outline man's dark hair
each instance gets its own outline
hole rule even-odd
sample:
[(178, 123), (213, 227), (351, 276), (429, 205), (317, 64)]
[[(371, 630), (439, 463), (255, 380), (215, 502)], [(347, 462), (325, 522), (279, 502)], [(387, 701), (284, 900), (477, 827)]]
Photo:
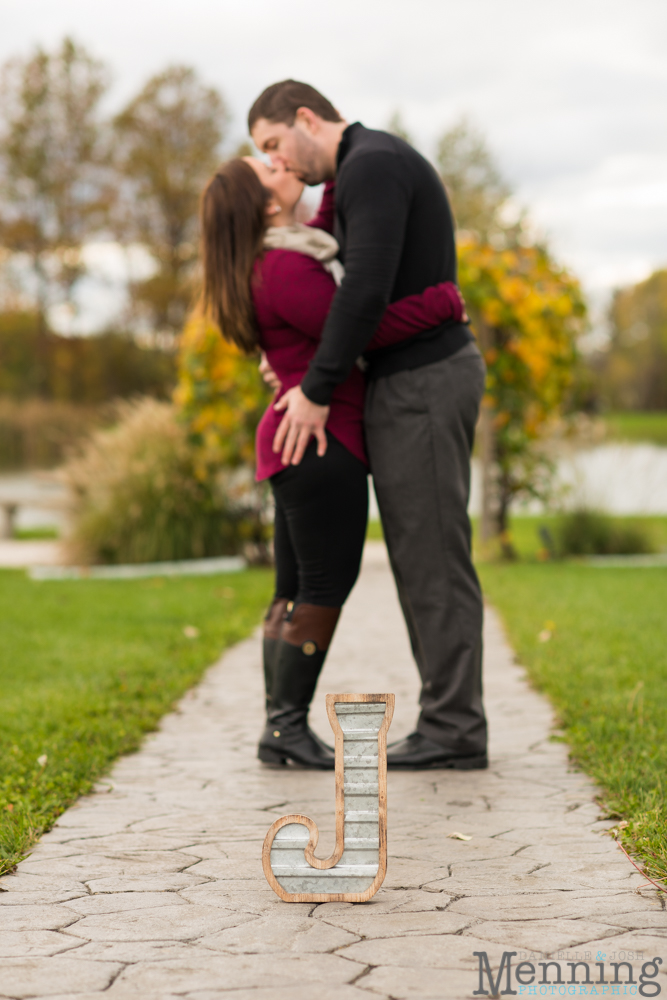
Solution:
[(274, 84), (265, 89), (252, 106), (248, 115), (248, 128), (251, 133), (256, 122), (262, 118), (273, 123), (284, 123), (291, 127), (294, 123), (297, 110), (301, 107), (306, 107), (326, 121), (339, 122), (343, 120), (332, 104), (318, 91), (308, 84), (289, 79)]

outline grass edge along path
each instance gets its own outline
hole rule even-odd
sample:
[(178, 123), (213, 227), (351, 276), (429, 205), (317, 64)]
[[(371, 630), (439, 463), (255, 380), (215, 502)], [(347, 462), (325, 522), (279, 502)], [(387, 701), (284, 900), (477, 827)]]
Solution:
[(133, 581), (30, 581), (23, 572), (0, 570), (0, 615), (3, 636), (0, 652), (0, 876), (10, 871), (29, 851), (31, 844), (54, 824), (60, 814), (101, 777), (119, 756), (136, 750), (144, 737), (218, 658), (224, 649), (244, 638), (258, 625), (272, 589), (272, 572), (252, 568), (243, 572), (209, 577), (156, 578)]
[(667, 644), (667, 620), (664, 614), (667, 569), (600, 569), (574, 563), (478, 565), (485, 593), (502, 617), (511, 644), (535, 687), (549, 696), (570, 747), (573, 762), (593, 778), (601, 790), (600, 804), (606, 816), (620, 821), (613, 832), (650, 878), (661, 880), (667, 892), (667, 666), (663, 652)]

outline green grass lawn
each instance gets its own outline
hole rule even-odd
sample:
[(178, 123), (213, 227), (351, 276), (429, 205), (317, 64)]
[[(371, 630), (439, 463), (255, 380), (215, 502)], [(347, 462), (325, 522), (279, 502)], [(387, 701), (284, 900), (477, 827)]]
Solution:
[(656, 412), (620, 412), (605, 415), (605, 420), (610, 436), (615, 439), (639, 443), (646, 442), (667, 446), (667, 412), (658, 411)]
[[(118, 755), (135, 749), (146, 734), (226, 647), (247, 635), (259, 621), (272, 589), (272, 572), (255, 569), (243, 572), (203, 578), (157, 578), (133, 581), (30, 581), (22, 572), (0, 571), (0, 620), (3, 624), (0, 651), (0, 873), (10, 869), (37, 836), (50, 827), (61, 812), (84, 792)], [(183, 632), (188, 625), (198, 631), (194, 639)]]
[[(535, 686), (547, 694), (554, 705), (576, 762), (600, 784), (605, 812), (627, 823), (620, 831), (627, 848), (635, 851), (653, 877), (667, 878), (667, 569), (601, 569), (573, 563), (517, 564), (504, 565), (485, 564), (479, 567), (485, 593), (502, 615), (511, 642)], [(539, 642), (538, 633), (552, 628), (552, 639)]]

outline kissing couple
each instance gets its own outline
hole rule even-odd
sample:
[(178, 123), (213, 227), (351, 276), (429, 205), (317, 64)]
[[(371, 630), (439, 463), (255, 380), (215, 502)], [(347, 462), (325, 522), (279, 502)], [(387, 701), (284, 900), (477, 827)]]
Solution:
[[(432, 166), (403, 139), (344, 120), (329, 100), (308, 84), (286, 79), (267, 88), (252, 105), (247, 123), (256, 146), (271, 162), (247, 156), (228, 160), (207, 183), (201, 206), (205, 308), (225, 338), (250, 355), (262, 351), (264, 376), (278, 392), (258, 426), (256, 445), (257, 480), (269, 480), (275, 501), (275, 595), (265, 618), (263, 646), (267, 720), (257, 756), (266, 764), (334, 770), (334, 752), (308, 727), (308, 711), (340, 613), (359, 573), (368, 517), (368, 472), (372, 474), (390, 561), (422, 685), (417, 730), (388, 749), (389, 769), (486, 768), (486, 722), (481, 699), (482, 598), (472, 558), (468, 512), (471, 449), (485, 380), (485, 366), (472, 334), (458, 288), (453, 219), (443, 184)], [(319, 213), (307, 224), (296, 223), (295, 211), (304, 188), (325, 183)]]

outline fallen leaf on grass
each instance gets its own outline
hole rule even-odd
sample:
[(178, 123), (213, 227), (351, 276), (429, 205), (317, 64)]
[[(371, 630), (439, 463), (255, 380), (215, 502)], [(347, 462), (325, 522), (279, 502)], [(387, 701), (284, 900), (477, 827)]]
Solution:
[(457, 839), (463, 841), (471, 841), (472, 837), (459, 832), (453, 832), (447, 835), (449, 839)]
[(539, 632), (537, 637), (539, 642), (545, 642), (549, 641), (552, 637), (556, 627), (555, 622), (548, 620), (544, 623), (543, 630)]
[(185, 637), (190, 639), (194, 639), (198, 638), (200, 634), (200, 630), (196, 627), (191, 625), (188, 625), (183, 628), (183, 633)]

